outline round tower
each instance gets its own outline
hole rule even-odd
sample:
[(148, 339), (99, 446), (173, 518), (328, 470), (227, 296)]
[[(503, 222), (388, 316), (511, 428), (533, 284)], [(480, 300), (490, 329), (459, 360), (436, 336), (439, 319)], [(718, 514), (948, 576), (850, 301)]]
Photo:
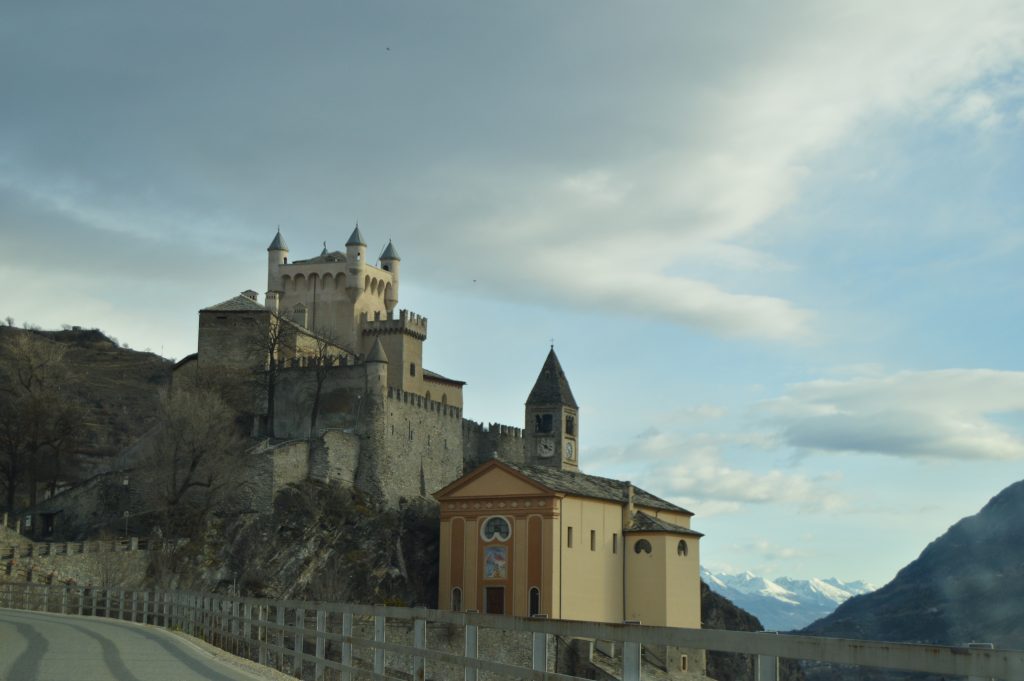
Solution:
[(380, 259), (382, 269), (391, 273), (392, 277), (392, 281), (391, 286), (386, 289), (385, 296), (385, 305), (388, 312), (391, 313), (398, 303), (399, 287), (400, 256), (390, 240)]
[(366, 256), (366, 244), (357, 225), (346, 243), (346, 288), (350, 299), (354, 302), (359, 298), (364, 289), (365, 264)]
[(281, 233), (279, 227), (276, 234), (268, 249), (268, 281), (267, 292), (281, 292), (281, 281), (280, 266), (287, 263), (287, 257), (289, 252), (288, 247)]

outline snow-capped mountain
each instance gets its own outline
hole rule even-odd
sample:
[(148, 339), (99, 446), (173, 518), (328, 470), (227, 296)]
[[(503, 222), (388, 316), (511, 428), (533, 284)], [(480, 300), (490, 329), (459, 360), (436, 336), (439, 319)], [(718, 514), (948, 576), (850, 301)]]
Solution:
[(711, 589), (757, 617), (767, 630), (786, 631), (799, 629), (829, 614), (850, 597), (876, 590), (873, 586), (862, 581), (843, 582), (835, 578), (800, 580), (783, 577), (771, 580), (756, 575), (748, 571), (738, 574), (712, 573), (701, 567), (701, 576)]

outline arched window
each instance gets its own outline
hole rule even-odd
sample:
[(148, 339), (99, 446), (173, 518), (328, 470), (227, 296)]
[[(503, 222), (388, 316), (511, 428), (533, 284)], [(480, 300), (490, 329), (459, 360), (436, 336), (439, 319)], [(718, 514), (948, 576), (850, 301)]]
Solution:
[(679, 556), (688, 556), (688, 546), (686, 540), (679, 540), (677, 547), (677, 552)]
[(529, 592), (529, 616), (534, 616), (540, 614), (540, 591), (538, 587), (532, 587)]
[(645, 553), (649, 554), (653, 551), (651, 543), (645, 539), (639, 539), (634, 545), (634, 550), (636, 554)]
[(462, 591), (460, 587), (456, 587), (452, 589), (451, 602), (451, 609), (458, 612), (462, 610)]

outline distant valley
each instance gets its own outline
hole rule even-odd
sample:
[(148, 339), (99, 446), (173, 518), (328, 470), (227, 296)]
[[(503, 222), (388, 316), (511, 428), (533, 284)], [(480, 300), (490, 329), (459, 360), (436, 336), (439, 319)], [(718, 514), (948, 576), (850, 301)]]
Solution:
[(788, 578), (767, 579), (748, 572), (737, 574), (713, 573), (702, 568), (701, 576), (710, 589), (756, 616), (767, 630), (790, 631), (802, 628), (817, 620), (830, 614), (842, 603), (854, 596), (871, 592), (877, 587), (862, 581), (844, 582), (834, 578), (801, 580)]

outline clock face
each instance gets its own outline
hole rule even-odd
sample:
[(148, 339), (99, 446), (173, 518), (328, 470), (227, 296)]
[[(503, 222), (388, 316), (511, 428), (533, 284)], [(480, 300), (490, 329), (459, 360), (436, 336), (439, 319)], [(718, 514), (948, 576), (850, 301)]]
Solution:
[(566, 456), (567, 459), (572, 460), (575, 458), (575, 447), (573, 441), (568, 441), (565, 446)]
[(538, 454), (542, 457), (550, 457), (554, 455), (555, 451), (555, 445), (553, 440), (548, 439), (542, 440), (538, 443)]

